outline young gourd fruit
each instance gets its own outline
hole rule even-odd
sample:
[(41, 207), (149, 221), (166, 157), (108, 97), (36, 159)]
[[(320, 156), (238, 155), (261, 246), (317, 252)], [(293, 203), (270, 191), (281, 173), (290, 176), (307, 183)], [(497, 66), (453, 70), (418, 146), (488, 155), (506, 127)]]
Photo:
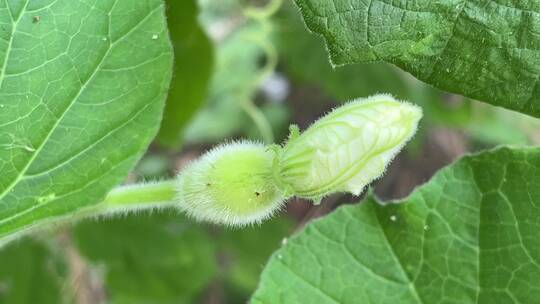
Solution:
[(213, 149), (183, 170), (178, 179), (179, 207), (189, 215), (199, 220), (234, 226), (239, 226), (262, 221), (268, 218), (282, 206), (285, 199), (273, 180), (272, 167), (274, 154), (261, 144), (244, 141), (223, 145)]
[(267, 147), (261, 144), (244, 141), (223, 145), (211, 150), (181, 172), (178, 178), (179, 207), (194, 218), (215, 223), (236, 226), (259, 222), (268, 218), (283, 206), (285, 200), (294, 195), (312, 200), (318, 203), (323, 197), (336, 192), (350, 192), (358, 196), (368, 184), (382, 175), (390, 162), (415, 133), (423, 112), (419, 107), (409, 103), (397, 101), (391, 95), (377, 95), (369, 98), (355, 100), (337, 108), (317, 121), (302, 134), (297, 127), (292, 127), (290, 138), (284, 146), (275, 145)]

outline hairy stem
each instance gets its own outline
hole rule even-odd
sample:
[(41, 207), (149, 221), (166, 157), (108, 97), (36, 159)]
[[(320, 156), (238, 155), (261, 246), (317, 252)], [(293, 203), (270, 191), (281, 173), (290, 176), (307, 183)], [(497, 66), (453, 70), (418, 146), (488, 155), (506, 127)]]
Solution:
[(37, 222), (26, 229), (7, 235), (0, 235), (0, 248), (11, 241), (34, 231), (53, 225), (58, 226), (75, 222), (82, 219), (103, 216), (111, 216), (125, 214), (142, 210), (150, 210), (166, 208), (174, 206), (177, 195), (176, 180), (168, 180), (153, 183), (129, 185), (119, 187), (112, 190), (101, 203), (85, 208), (64, 216), (50, 218), (46, 220)]
[(144, 184), (138, 184), (119, 187), (111, 191), (102, 202), (88, 209), (88, 212), (95, 215), (107, 215), (148, 209), (152, 209), (169, 207), (175, 203), (175, 198), (177, 194), (176, 184), (174, 180)]

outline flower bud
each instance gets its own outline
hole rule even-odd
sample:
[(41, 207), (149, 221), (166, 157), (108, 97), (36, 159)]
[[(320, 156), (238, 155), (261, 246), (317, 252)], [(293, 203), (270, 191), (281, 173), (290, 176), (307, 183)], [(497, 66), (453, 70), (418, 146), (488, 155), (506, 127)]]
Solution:
[(282, 194), (276, 186), (272, 176), (272, 166), (274, 154), (263, 145), (249, 142), (240, 142), (220, 146), (210, 151), (184, 169), (178, 179), (178, 206), (189, 215), (199, 220), (234, 226), (244, 225), (265, 220), (281, 207), (284, 201)]
[(423, 114), (419, 107), (409, 103), (397, 101), (391, 95), (377, 95), (369, 98), (355, 100), (336, 109), (317, 121), (302, 134), (293, 129), (288, 143), (281, 149), (276, 149), (276, 157), (274, 163), (274, 179), (287, 196), (294, 195), (319, 202), (323, 197), (334, 192), (350, 192), (358, 196), (366, 185), (382, 175), (390, 162), (416, 132), (418, 123)]

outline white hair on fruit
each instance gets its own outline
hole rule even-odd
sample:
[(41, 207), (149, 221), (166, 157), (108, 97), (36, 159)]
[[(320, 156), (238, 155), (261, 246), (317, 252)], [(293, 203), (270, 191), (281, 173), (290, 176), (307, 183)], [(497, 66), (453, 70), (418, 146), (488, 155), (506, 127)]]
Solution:
[(205, 154), (197, 160), (186, 167), (178, 177), (178, 207), (195, 219), (233, 226), (241, 226), (261, 222), (269, 218), (282, 207), (285, 199), (273, 181), (272, 168), (274, 153), (261, 144), (247, 141), (241, 141), (218, 146)]

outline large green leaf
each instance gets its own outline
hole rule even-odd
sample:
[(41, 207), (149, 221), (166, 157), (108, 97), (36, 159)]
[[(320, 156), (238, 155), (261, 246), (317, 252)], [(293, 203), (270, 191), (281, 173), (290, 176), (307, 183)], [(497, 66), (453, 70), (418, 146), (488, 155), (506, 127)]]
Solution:
[(50, 218), (65, 215), (97, 202), (115, 185), (122, 181), (155, 134), (159, 123), (171, 73), (172, 53), (164, 17), (164, 6), (161, 0), (102, 0), (14, 0), (0, 2), (0, 173), (0, 237), (31, 227)]
[[(415, 79), (397, 68), (382, 62), (352, 64), (333, 68), (328, 61), (328, 56), (321, 38), (305, 30), (305, 26), (297, 9), (292, 4), (284, 5), (275, 23), (279, 26), (275, 36), (280, 54), (280, 58), (283, 62), (287, 73), (298, 84), (315, 86), (323, 90), (325, 94), (342, 102), (357, 98), (359, 96), (368, 96), (383, 92), (389, 92), (397, 98), (414, 102), (422, 106), (425, 116), (425, 120), (420, 131), (427, 130), (434, 125), (457, 125), (461, 126), (469, 121), (470, 117), (468, 102), (462, 105), (450, 104), (444, 101), (445, 96), (442, 92)], [(417, 135), (416, 140), (420, 139)]]
[(167, 5), (168, 24), (175, 53), (175, 71), (158, 137), (159, 142), (171, 147), (177, 147), (183, 140), (183, 129), (202, 104), (206, 97), (208, 87), (212, 73), (213, 61), (213, 45), (197, 21), (198, 12), (196, 0), (168, 0)]
[(253, 303), (503, 303), (540, 303), (540, 196), (540, 148), (519, 149), (501, 148), (489, 152), (467, 157), (441, 171), (429, 182), (414, 192), (408, 199), (383, 206), (371, 194), (363, 204), (342, 207), (330, 215), (314, 222), (275, 253), (263, 273), (261, 283), (253, 298)]
[(395, 64), (422, 80), (439, 88), (536, 116), (540, 116), (540, 1), (471, 1), (459, 0), (437, 1), (423, 0), (419, 1), (407, 0), (402, 1), (376, 0), (295, 0), (301, 11), (308, 28), (325, 37), (333, 64), (345, 64), (372, 61), (383, 61)]
[(95, 265), (102, 265), (106, 274), (105, 283), (110, 303), (194, 303), (195, 298), (200, 295), (213, 278), (217, 269), (217, 263), (215, 259), (215, 247), (206, 231), (199, 225), (187, 220), (181, 216), (169, 213), (131, 216), (124, 219), (111, 219), (98, 223), (94, 221), (87, 221), (77, 225), (75, 232), (76, 242), (82, 255), (86, 257)]

